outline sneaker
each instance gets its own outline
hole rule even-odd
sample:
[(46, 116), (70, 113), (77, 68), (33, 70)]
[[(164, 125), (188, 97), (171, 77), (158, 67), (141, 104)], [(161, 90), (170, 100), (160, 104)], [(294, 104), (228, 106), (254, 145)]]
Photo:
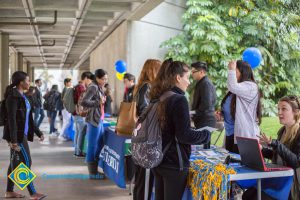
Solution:
[(57, 135), (55, 133), (51, 133), (49, 136), (49, 138), (57, 138)]
[(58, 135), (57, 136), (57, 137), (61, 134), (56, 130), (54, 134)]
[(85, 158), (85, 155), (81, 153), (82, 154), (75, 154), (73, 155), (77, 158)]
[(70, 141), (71, 140), (60, 136), (59, 139), (64, 142)]

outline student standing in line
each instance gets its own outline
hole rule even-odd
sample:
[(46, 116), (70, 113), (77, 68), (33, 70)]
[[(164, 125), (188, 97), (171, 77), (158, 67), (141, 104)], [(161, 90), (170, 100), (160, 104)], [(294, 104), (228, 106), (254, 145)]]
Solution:
[(163, 78), (157, 76), (150, 90), (150, 99), (153, 100), (157, 99), (168, 91), (172, 91), (174, 94), (162, 102), (160, 104), (158, 108), (160, 124), (162, 131), (162, 145), (163, 149), (169, 144), (171, 144), (165, 153), (161, 164), (152, 170), (155, 177), (155, 200), (181, 200), (186, 186), (189, 169), (189, 160), (191, 153), (191, 144), (202, 144), (207, 143), (210, 139), (210, 134), (207, 130), (199, 131), (192, 129), (190, 125), (190, 117), (188, 103), (186, 98), (184, 95), (186, 90), (190, 83), (189, 79), (190, 75), (189, 67), (184, 62), (174, 61), (164, 70)]
[(133, 93), (135, 86), (135, 76), (129, 73), (126, 73), (124, 76), (123, 80), (125, 88), (125, 91), (123, 99), (124, 102), (132, 102), (133, 98)]
[(236, 61), (231, 61), (228, 66), (228, 77), (227, 84), (229, 92), (232, 94), (231, 105), (231, 115), (234, 121), (234, 137), (228, 138), (231, 141), (227, 141), (231, 144), (233, 144), (233, 147), (229, 147), (232, 149), (232, 152), (238, 153), (238, 149), (235, 138), (237, 136), (252, 138), (256, 138), (260, 133), (259, 125), (261, 122), (261, 111), (260, 94), (258, 86), (254, 78), (253, 72), (250, 66), (247, 62), (240, 60)]
[(98, 163), (100, 152), (100, 141), (103, 135), (104, 131), (103, 125), (104, 113), (104, 106), (105, 100), (104, 87), (108, 80), (107, 72), (102, 69), (97, 69), (95, 72), (95, 80), (91, 83), (89, 85), (83, 97), (81, 104), (83, 107), (88, 108), (88, 112), (86, 117), (88, 142), (86, 160), (88, 167), (89, 172), (91, 179), (98, 178), (103, 179), (105, 175), (98, 172)]
[(105, 93), (106, 99), (104, 107), (105, 114), (106, 113), (110, 115), (112, 115), (112, 104), (113, 100), (112, 95), (112, 91), (111, 86), (107, 83), (105, 86)]
[[(23, 162), (29, 169), (31, 166), (31, 158), (28, 143), (28, 141), (33, 141), (34, 133), (40, 138), (40, 142), (44, 140), (44, 137), (42, 133), (34, 124), (32, 113), (32, 109), (30, 103), (24, 94), (24, 91), (29, 89), (30, 84), (28, 75), (22, 71), (18, 71), (12, 74), (12, 83), (7, 88), (4, 96), (5, 100), (6, 114), (7, 119), (4, 127), (3, 134), (3, 138), (9, 143), (10, 149), (10, 160), (11, 162), (8, 168), (7, 175), (10, 175), (13, 170), (19, 165), (19, 162)], [(26, 198), (22, 195), (14, 192), (14, 183), (7, 177), (7, 186), (5, 196), (5, 198)], [(36, 192), (36, 191), (32, 181), (27, 187), (30, 195), (30, 200), (38, 200), (45, 197), (45, 195)], [(20, 160), (19, 160), (15, 157), (18, 156)]]
[[(137, 112), (137, 116), (139, 117), (149, 104), (150, 100), (149, 99), (149, 94), (151, 86), (161, 66), (161, 61), (154, 59), (148, 59), (144, 64), (144, 65), (140, 74), (138, 83), (135, 88), (133, 94), (134, 97), (137, 102), (137, 107), (136, 105)], [(135, 167), (135, 183), (133, 195), (133, 199), (136, 200), (144, 199), (145, 183), (145, 175), (146, 169), (143, 168), (137, 165)], [(149, 191), (148, 195), (149, 193), (148, 199), (150, 200), (151, 198), (151, 193), (153, 185), (153, 175), (151, 172), (150, 176)]]
[[(192, 109), (195, 113), (192, 118), (194, 122), (195, 127), (197, 128), (201, 128), (207, 126), (211, 127), (215, 127), (216, 125), (215, 111), (216, 97), (216, 93), (215, 88), (211, 81), (210, 80), (207, 75), (208, 68), (206, 62), (196, 62), (191, 65), (192, 69), (192, 76), (195, 81), (197, 81), (194, 92), (193, 98)], [(205, 144), (205, 148), (209, 148), (210, 144), (209, 146), (210, 140), (209, 143)]]
[(90, 83), (92, 83), (94, 76), (91, 72), (87, 71), (81, 74), (81, 80), (78, 85), (77, 84), (74, 88), (74, 103), (76, 106), (76, 111), (74, 115), (74, 124), (75, 122), (76, 131), (74, 141), (75, 151), (74, 155), (77, 157), (84, 157), (83, 148), (84, 141), (86, 133), (84, 126), (85, 127), (86, 126), (85, 119), (86, 114), (87, 116), (88, 109), (81, 106), (80, 104), (85, 93), (86, 89)]
[[(68, 131), (70, 126), (72, 125), (73, 126), (71, 123), (72, 113), (69, 113), (65, 107), (62, 111), (63, 123), (61, 131), (60, 137), (63, 141), (67, 141), (70, 140)], [(68, 89), (73, 89), (72, 86), (72, 79), (68, 78), (67, 78), (65, 79), (64, 80), (64, 87), (61, 96), (61, 100), (63, 103), (65, 96), (65, 95)]]

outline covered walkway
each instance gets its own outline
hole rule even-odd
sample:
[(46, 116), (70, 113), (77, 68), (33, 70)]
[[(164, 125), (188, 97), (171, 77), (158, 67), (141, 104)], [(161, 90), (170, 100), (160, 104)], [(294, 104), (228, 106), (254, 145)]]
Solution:
[[(92, 180), (86, 179), (88, 174), (87, 168), (84, 162), (84, 159), (76, 158), (73, 155), (74, 149), (71, 142), (63, 142), (58, 139), (49, 139), (47, 132), (48, 132), (48, 123), (43, 123), (41, 129), (45, 135), (45, 142), (39, 142), (37, 136), (34, 142), (29, 144), (30, 146), (31, 154), (33, 162), (32, 170), (37, 176), (34, 182), (36, 190), (48, 195), (46, 199), (51, 200), (65, 199), (72, 200), (129, 200), (133, 198), (129, 194), (129, 190), (119, 189), (113, 182), (108, 179), (102, 180)], [(0, 199), (3, 199), (6, 186), (6, 173), (9, 160), (9, 149), (5, 140), (1, 140), (0, 145)], [(29, 198), (27, 190), (21, 191), (17, 187), (14, 191), (20, 192)], [(0, 134), (2, 139), (2, 127), (1, 127)]]

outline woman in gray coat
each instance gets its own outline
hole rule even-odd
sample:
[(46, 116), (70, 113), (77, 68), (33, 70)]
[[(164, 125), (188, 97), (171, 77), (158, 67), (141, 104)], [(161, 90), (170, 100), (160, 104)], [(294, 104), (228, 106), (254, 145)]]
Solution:
[(104, 111), (105, 96), (103, 88), (107, 82), (108, 77), (107, 76), (107, 72), (101, 69), (97, 69), (95, 72), (95, 80), (89, 85), (85, 94), (82, 100), (81, 105), (88, 110), (86, 118), (87, 126), (87, 132), (88, 144), (87, 149), (86, 160), (88, 167), (90, 178), (94, 179), (103, 178), (103, 174), (98, 173), (98, 163), (100, 151), (100, 141), (103, 135), (104, 129), (103, 127)]

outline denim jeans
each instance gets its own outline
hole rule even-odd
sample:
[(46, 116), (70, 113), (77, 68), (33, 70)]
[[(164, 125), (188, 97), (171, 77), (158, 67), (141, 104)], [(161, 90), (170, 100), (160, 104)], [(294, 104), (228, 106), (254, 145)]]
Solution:
[(36, 126), (37, 127), (39, 128), (41, 123), (42, 123), (43, 120), (45, 115), (44, 112), (44, 110), (40, 107), (36, 107), (34, 110), (34, 122)]
[(87, 138), (88, 142), (87, 145), (87, 149), (86, 162), (88, 163), (95, 162), (99, 160), (100, 150), (101, 152), (100, 146), (100, 142), (103, 136), (104, 130), (103, 125), (103, 121), (101, 120), (97, 127), (96, 127), (89, 123), (87, 123)]
[(61, 132), (60, 136), (65, 138), (66, 139), (70, 139), (69, 136), (70, 135), (69, 132), (69, 128), (72, 124), (71, 125), (71, 120), (72, 114), (70, 113), (65, 109), (63, 109), (62, 112), (63, 119), (63, 123)]
[(55, 122), (57, 114), (57, 111), (51, 111), (49, 112), (50, 122), (50, 134), (55, 132), (56, 131), (55, 126)]
[(83, 117), (79, 116), (74, 116), (74, 119), (76, 130), (74, 142), (75, 150), (75, 154), (78, 155), (82, 154), (84, 141), (86, 133), (86, 131), (84, 131), (84, 126), (85, 128), (86, 124)]

